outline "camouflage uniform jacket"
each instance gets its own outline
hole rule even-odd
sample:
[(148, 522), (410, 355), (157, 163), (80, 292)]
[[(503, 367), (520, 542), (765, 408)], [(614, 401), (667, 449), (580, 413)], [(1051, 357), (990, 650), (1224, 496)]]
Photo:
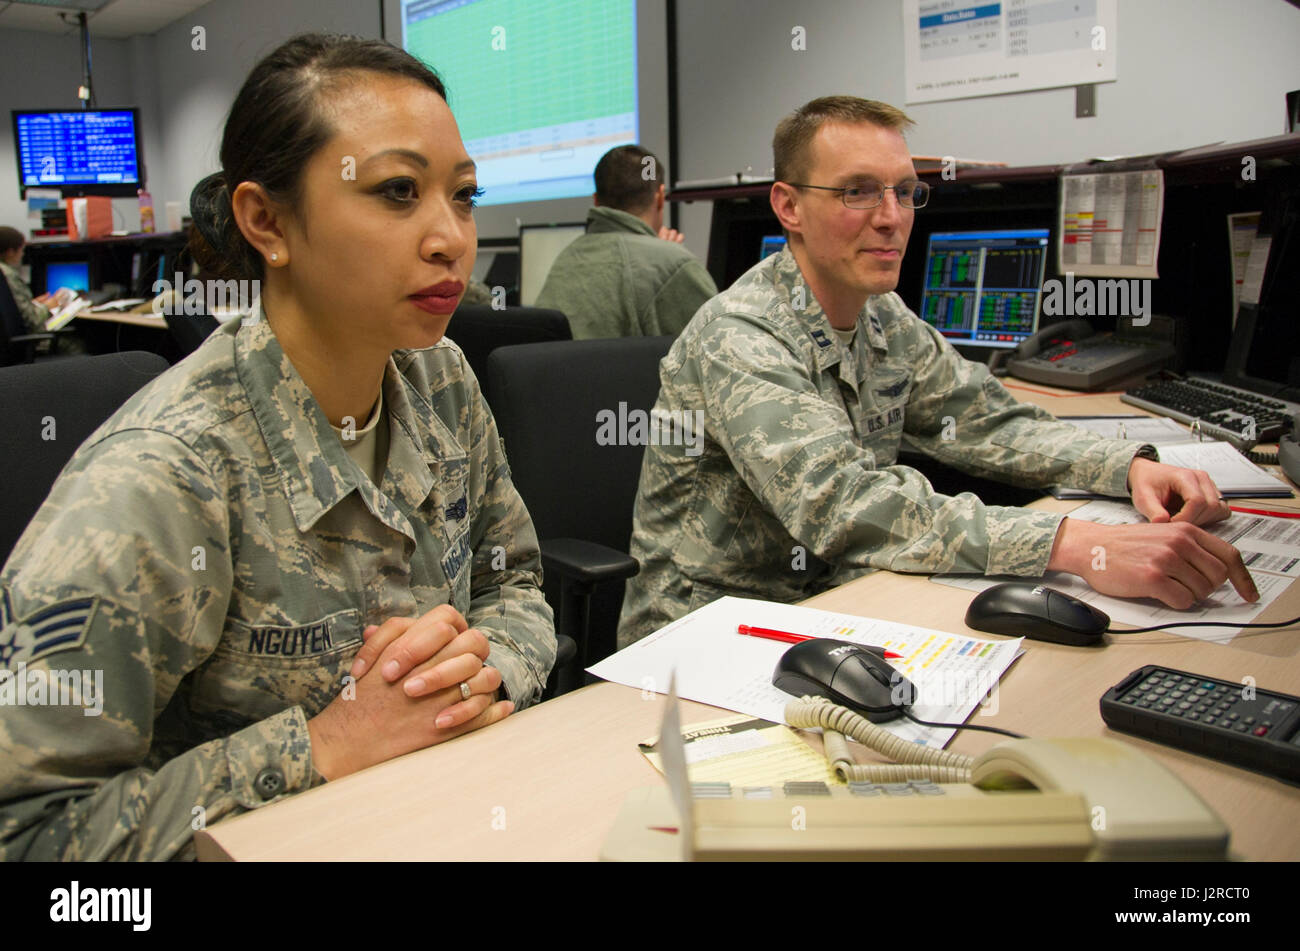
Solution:
[(540, 558), (533, 526), (512, 481), (494, 422), (459, 349), (445, 341), (430, 349), (393, 353), (382, 381), (391, 434), (387, 467), (377, 490), (354, 463), (258, 311), (240, 327), (228, 323), (188, 358), (143, 388), (79, 448), (0, 573), (0, 692), (52, 672), (103, 670), (102, 715), (88, 717), (81, 705), (54, 706), (0, 704), (0, 859), (151, 859), (192, 856), (192, 829), (324, 782), (313, 766), (307, 722), (339, 694), (367, 625), (450, 603), (487, 636), (507, 694), (519, 707), (538, 701), (556, 652), (552, 615), (539, 590)]
[(52, 313), (44, 304), (35, 301), (30, 289), (18, 271), (4, 262), (0, 262), (0, 272), (7, 283), (28, 332), (33, 333), (43, 332)]
[(599, 206), (588, 211), (587, 233), (574, 240), (557, 256), (535, 305), (560, 310), (568, 317), (574, 339), (672, 335), (678, 334), (702, 304), (718, 293), (714, 282), (700, 262), (680, 244), (659, 239), (651, 227), (633, 214)]
[(631, 554), (641, 562), (641, 572), (629, 581), (619, 628), (620, 647), (725, 594), (794, 602), (878, 568), (907, 572), (970, 572), (1034, 576), (1044, 572), (1062, 515), (985, 504), (969, 492), (953, 497), (937, 494), (917, 470), (896, 464), (901, 440), (962, 471), (1030, 486), (1065, 483), (1112, 495), (1127, 495), (1127, 469), (1139, 444), (1098, 438), (1010, 396), (983, 365), (967, 361), (891, 293), (870, 297), (860, 313), (851, 346), (841, 344), (787, 248), (754, 267), (700, 310), (660, 364), (661, 390), (654, 412), (661, 419), (701, 419), (704, 433), (693, 445), (647, 445), (635, 507)]

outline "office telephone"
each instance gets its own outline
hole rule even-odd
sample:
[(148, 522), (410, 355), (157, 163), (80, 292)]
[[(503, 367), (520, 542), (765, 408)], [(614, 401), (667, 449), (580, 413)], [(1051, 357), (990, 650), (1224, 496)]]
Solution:
[[(610, 860), (987, 860), (1217, 860), (1227, 858), (1229, 831), (1216, 814), (1166, 768), (1126, 744), (1105, 737), (1007, 740), (974, 758), (905, 741), (852, 711), (820, 698), (805, 697), (786, 706), (786, 721), (796, 728), (822, 727), (827, 757), (847, 786), (789, 782), (782, 788), (721, 789), (717, 783), (677, 797), (692, 813), (682, 817), (674, 803), (672, 785), (685, 779), (666, 774), (667, 784), (632, 791), (605, 843), (601, 857)], [(894, 764), (858, 765), (848, 751), (846, 735), (898, 761)], [(664, 730), (661, 745), (681, 738)]]
[(1097, 390), (1121, 380), (1159, 369), (1175, 355), (1175, 347), (1166, 341), (1121, 338), (1111, 333), (1096, 334), (1087, 320), (1075, 319), (1047, 327), (1022, 342), (1011, 355), (1007, 368), (1010, 373), (1023, 380), (1072, 389)]
[(1279, 439), (1278, 463), (1282, 468), (1287, 477), (1293, 482), (1300, 484), (1300, 413), (1292, 417), (1291, 429)]

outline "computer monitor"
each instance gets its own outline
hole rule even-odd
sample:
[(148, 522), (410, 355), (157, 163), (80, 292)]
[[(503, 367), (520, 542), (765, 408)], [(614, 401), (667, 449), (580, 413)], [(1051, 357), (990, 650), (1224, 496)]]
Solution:
[(1050, 239), (1048, 228), (934, 232), (929, 237), (919, 316), (957, 346), (992, 348), (1012, 348), (1037, 331), (1042, 287)]
[(23, 198), (28, 187), (59, 188), (65, 196), (96, 195), (115, 197), (134, 196), (145, 184), (138, 116), (134, 107), (86, 110), (12, 111), (20, 191)]
[(763, 260), (772, 255), (779, 253), (787, 245), (787, 239), (782, 235), (769, 235), (762, 238), (760, 252), (760, 260)]
[(84, 292), (90, 291), (90, 264), (88, 259), (69, 261), (48, 261), (45, 266), (46, 293), (52, 294), (64, 287)]
[(533, 307), (555, 259), (567, 245), (585, 233), (587, 227), (582, 223), (546, 225), (525, 225), (520, 227), (520, 305)]

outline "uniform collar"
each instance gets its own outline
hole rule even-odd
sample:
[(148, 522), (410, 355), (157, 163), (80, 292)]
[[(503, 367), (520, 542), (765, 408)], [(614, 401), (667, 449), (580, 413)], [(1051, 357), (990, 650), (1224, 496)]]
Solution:
[(632, 214), (609, 207), (599, 206), (589, 209), (587, 216), (587, 232), (591, 234), (617, 232), (642, 234), (654, 237), (656, 233), (646, 222)]
[[(779, 292), (787, 303), (794, 320), (811, 339), (818, 369), (823, 371), (841, 362), (843, 350), (823, 309), (805, 280), (793, 255), (787, 246), (770, 259), (773, 280)], [(886, 353), (888, 349), (882, 325), (877, 313), (881, 296), (872, 296), (867, 299), (857, 317), (858, 337), (864, 336), (871, 349)]]
[(235, 337), (235, 367), (266, 445), (285, 486), (298, 529), (306, 531), (352, 491), (357, 491), (375, 516), (406, 536), (415, 537), (405, 513), (414, 513), (435, 485), (433, 470), (441, 464), (465, 464), (465, 454), (428, 402), (399, 371), (391, 355), (384, 373), (384, 402), (390, 417), (389, 454), (383, 480), (384, 493), (377, 492), (346, 453), (319, 404), (284, 351), (263, 314), (259, 300), (240, 326)]

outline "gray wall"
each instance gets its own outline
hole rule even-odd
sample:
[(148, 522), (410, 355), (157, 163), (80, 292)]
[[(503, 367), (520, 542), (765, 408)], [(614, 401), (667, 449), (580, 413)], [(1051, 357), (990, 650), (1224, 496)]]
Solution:
[[(1285, 91), (1300, 89), (1300, 11), (1283, 0), (1118, 0), (1118, 82), (1097, 85), (1097, 117), (1074, 119), (1074, 89), (1066, 88), (906, 106), (901, 0), (682, 0), (679, 4), (679, 150), (681, 179), (707, 178), (743, 170), (747, 164), (764, 173), (771, 167), (771, 134), (780, 117), (819, 95), (845, 92), (902, 106), (917, 123), (908, 138), (914, 154), (952, 155), (1025, 165), (1073, 162), (1100, 155), (1139, 154), (1277, 135), (1285, 131)], [(708, 205), (685, 206), (681, 223), (690, 248), (701, 256), (707, 247)], [(791, 51), (791, 29), (798, 24), (807, 30), (807, 51)]]
[[(763, 172), (770, 166), (770, 136), (777, 119), (804, 101), (831, 92), (848, 92), (903, 105), (918, 124), (909, 137), (914, 151), (1031, 164), (1073, 161), (1097, 155), (1141, 153), (1273, 135), (1283, 131), (1283, 92), (1300, 88), (1300, 11), (1282, 0), (1120, 0), (1117, 38), (1119, 82), (1097, 86), (1098, 117), (1074, 119), (1074, 91), (1063, 89), (905, 106), (900, 0), (679, 0), (679, 163), (673, 178), (703, 178), (752, 167)], [(257, 57), (301, 29), (323, 29), (380, 36), (379, 4), (370, 0), (215, 0), (152, 36), (93, 41), (97, 98), (104, 104), (138, 104), (142, 111), (149, 182), (160, 221), (166, 200), (186, 202), (195, 181), (216, 169), (221, 127), (234, 94)], [(79, 64), (76, 37), (0, 30), (0, 110), (75, 104)], [(6, 120), (0, 139), (0, 221), (25, 227), (14, 175), (12, 132)], [(688, 247), (703, 256), (708, 243), (708, 205), (693, 205), (682, 212)], [(116, 201), (118, 227), (136, 228), (135, 201)], [(798, 24), (807, 30), (807, 51), (790, 50), (790, 29)], [(191, 29), (198, 24), (206, 29), (206, 51), (191, 49)]]
[[(181, 201), (188, 215), (188, 193), (199, 179), (217, 169), (221, 133), (228, 108), (253, 63), (281, 41), (298, 32), (313, 29), (380, 36), (379, 3), (368, 0), (215, 0), (153, 35), (120, 40), (91, 37), (96, 97), (101, 105), (138, 105), (141, 114), (144, 156), (156, 217), (161, 228), (166, 201)], [(18, 194), (12, 129), (7, 112), (13, 108), (78, 107), (75, 91), (80, 81), (79, 37), (0, 29), (0, 113), (5, 129), (0, 135), (0, 222), (27, 230), (26, 209)], [(114, 199), (115, 227), (136, 230), (139, 224), (138, 203), (132, 199)], [(192, 29), (204, 27), (206, 50), (192, 49)]]
[[(311, 29), (378, 37), (380, 33), (379, 3), (366, 0), (214, 0), (149, 38), (156, 67), (159, 122), (164, 132), (160, 162), (152, 162), (150, 184), (156, 205), (161, 209), (165, 200), (182, 201), (188, 214), (188, 194), (198, 180), (217, 170), (221, 135), (229, 106), (255, 62), (291, 35)], [(206, 33), (206, 50), (192, 50), (192, 28), (201, 25)]]
[[(79, 109), (77, 90), (81, 82), (80, 43), (76, 34), (66, 36), (25, 31), (2, 30), (0, 34), (0, 135), (0, 224), (9, 225), (27, 233), (33, 225), (26, 221), (26, 205), (19, 196), (17, 168), (10, 109)], [(130, 42), (121, 40), (100, 40), (92, 44), (92, 58), (95, 95), (98, 103), (105, 106), (134, 105), (136, 100), (132, 79)], [(115, 228), (136, 229), (139, 222), (136, 199), (113, 200)], [(144, 145), (147, 160), (149, 154), (147, 141)]]

